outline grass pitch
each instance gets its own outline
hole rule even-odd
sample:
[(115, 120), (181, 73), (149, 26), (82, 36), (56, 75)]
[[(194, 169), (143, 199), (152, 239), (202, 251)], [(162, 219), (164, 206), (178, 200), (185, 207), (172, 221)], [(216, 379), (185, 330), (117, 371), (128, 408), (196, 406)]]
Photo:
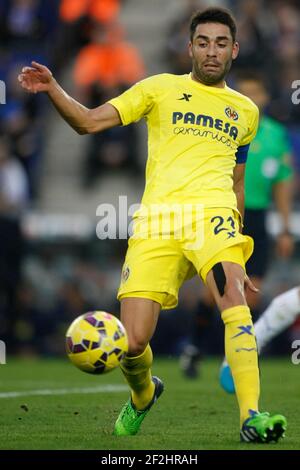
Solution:
[(123, 404), (128, 399), (128, 390), (119, 370), (103, 376), (91, 376), (78, 371), (67, 360), (24, 360), (8, 359), (8, 364), (0, 366), (1, 379), (0, 394), (0, 449), (36, 449), (52, 450), (56, 449), (135, 450), (164, 450), (267, 449), (300, 449), (300, 416), (299, 412), (300, 382), (299, 367), (292, 365), (289, 357), (279, 360), (261, 359), (262, 393), (260, 405), (262, 411), (279, 412), (288, 418), (288, 428), (285, 439), (276, 444), (261, 445), (239, 443), (239, 427), (238, 410), (235, 398), (222, 391), (218, 383), (219, 360), (206, 360), (203, 365), (200, 378), (196, 380), (185, 380), (178, 369), (178, 361), (173, 359), (156, 359), (152, 372), (162, 378), (165, 384), (165, 391), (144, 421), (138, 435), (129, 437), (115, 437), (111, 435), (114, 422)]

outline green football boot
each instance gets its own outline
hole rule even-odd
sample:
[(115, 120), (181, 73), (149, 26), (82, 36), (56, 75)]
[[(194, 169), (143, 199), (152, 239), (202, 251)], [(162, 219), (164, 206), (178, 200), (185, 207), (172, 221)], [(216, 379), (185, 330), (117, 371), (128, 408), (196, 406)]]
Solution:
[(284, 416), (279, 414), (271, 416), (268, 412), (261, 413), (251, 410), (249, 410), (250, 417), (244, 421), (243, 425), (240, 431), (240, 437), (242, 442), (267, 443), (273, 441), (277, 442), (281, 437), (284, 437), (284, 433), (286, 429), (287, 425), (287, 421)]
[(157, 400), (164, 390), (164, 386), (162, 381), (157, 377), (153, 376), (152, 380), (155, 385), (154, 394), (152, 399), (146, 408), (142, 410), (137, 410), (134, 405), (130, 398), (123, 407), (116, 421), (113, 433), (114, 435), (121, 436), (135, 435), (138, 432), (142, 422), (153, 405)]

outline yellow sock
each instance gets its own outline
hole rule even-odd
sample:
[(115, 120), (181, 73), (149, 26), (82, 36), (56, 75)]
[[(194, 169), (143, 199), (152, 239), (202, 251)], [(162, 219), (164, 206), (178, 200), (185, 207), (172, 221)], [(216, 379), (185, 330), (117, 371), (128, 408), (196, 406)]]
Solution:
[(237, 398), (240, 410), (241, 425), (249, 415), (249, 408), (258, 412), (258, 403), (260, 386), (257, 349), (256, 340), (254, 334), (252, 319), (248, 306), (241, 305), (227, 309), (222, 312), (222, 319), (225, 325), (225, 350), (226, 358), (231, 370), (234, 381)]
[(153, 357), (150, 345), (149, 344), (141, 355), (134, 357), (126, 356), (122, 362), (121, 368), (126, 379), (131, 389), (132, 400), (137, 409), (141, 410), (145, 408), (153, 398), (155, 386), (151, 379), (152, 377), (150, 368), (152, 364)]

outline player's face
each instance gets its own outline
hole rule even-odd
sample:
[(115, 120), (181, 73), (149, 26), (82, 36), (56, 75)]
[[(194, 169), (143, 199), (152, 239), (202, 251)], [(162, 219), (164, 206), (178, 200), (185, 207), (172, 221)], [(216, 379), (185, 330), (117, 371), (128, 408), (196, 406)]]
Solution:
[(194, 34), (193, 41), (189, 43), (189, 53), (193, 63), (193, 75), (195, 79), (206, 85), (215, 86), (223, 86), (224, 79), (231, 67), (232, 61), (237, 57), (239, 48), (238, 43), (234, 43), (228, 26), (217, 23), (207, 23), (198, 25)]

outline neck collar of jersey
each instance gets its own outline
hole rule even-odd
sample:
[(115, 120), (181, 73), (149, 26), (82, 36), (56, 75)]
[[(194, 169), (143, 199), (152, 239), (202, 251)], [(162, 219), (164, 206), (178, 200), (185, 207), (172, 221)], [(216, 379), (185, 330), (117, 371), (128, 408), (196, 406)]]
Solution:
[(192, 78), (192, 73), (191, 71), (188, 75), (188, 79), (192, 82), (192, 84), (198, 88), (209, 90), (212, 90), (217, 93), (220, 92), (222, 93), (223, 91), (228, 90), (228, 87), (225, 81), (225, 86), (222, 88), (211, 86), (206, 85), (201, 83), (202, 82), (197, 81)]

